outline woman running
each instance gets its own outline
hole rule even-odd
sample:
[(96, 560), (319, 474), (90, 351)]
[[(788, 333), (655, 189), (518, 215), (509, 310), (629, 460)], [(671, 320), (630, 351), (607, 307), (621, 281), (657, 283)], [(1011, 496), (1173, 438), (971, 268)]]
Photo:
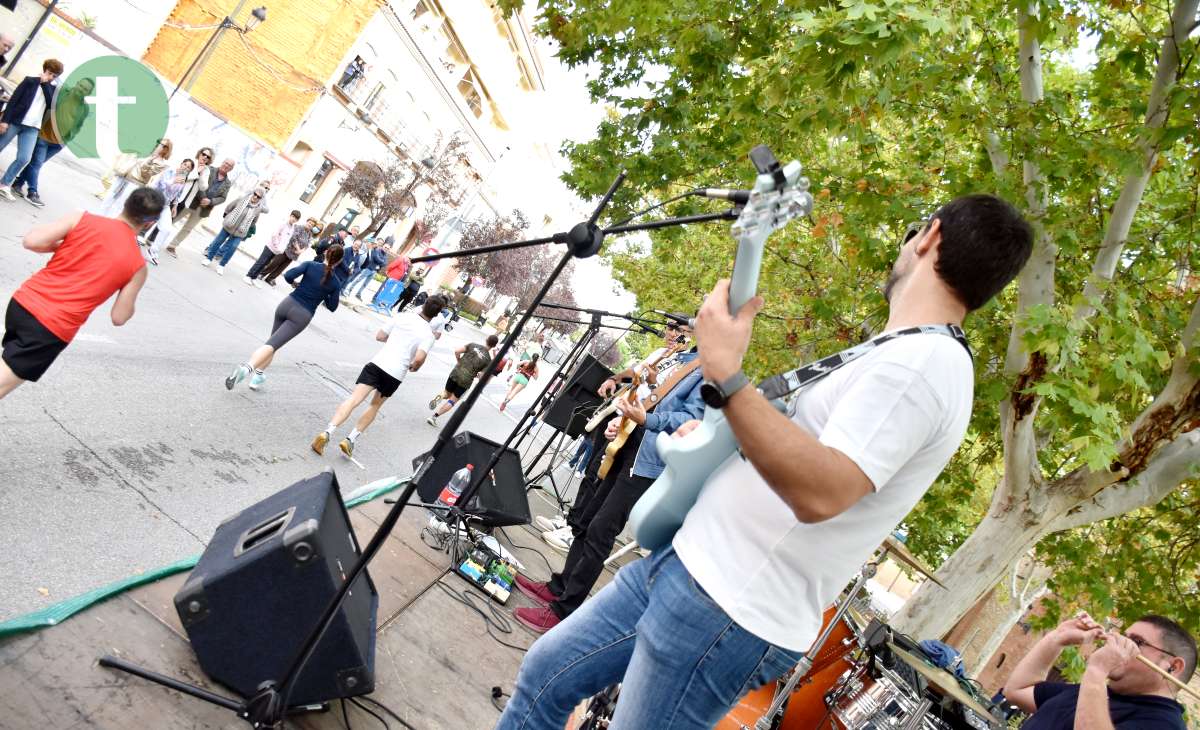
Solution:
[(537, 377), (538, 372), (537, 363), (539, 359), (539, 354), (534, 353), (529, 360), (521, 362), (516, 368), (516, 372), (507, 394), (499, 407), (499, 411), (503, 412), (510, 401), (527, 386), (530, 380)]
[(277, 350), (305, 329), (313, 317), (318, 306), (322, 303), (331, 311), (336, 311), (339, 301), (339, 293), (348, 276), (343, 260), (343, 248), (339, 243), (329, 247), (324, 256), (324, 262), (310, 261), (288, 270), (284, 275), (285, 280), (296, 289), (279, 304), (276, 310), (271, 335), (265, 343), (254, 351), (247, 362), (236, 367), (225, 380), (226, 389), (232, 390), (234, 386), (253, 373), (248, 387), (256, 391), (265, 381), (264, 371), (270, 365)]

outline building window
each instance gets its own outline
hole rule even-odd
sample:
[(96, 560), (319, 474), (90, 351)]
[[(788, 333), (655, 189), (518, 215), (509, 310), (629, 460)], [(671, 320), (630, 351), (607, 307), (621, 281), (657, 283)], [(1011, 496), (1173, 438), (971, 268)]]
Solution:
[(313, 199), (323, 183), (331, 172), (334, 166), (330, 159), (325, 159), (316, 173), (311, 180), (300, 197), (301, 202), (308, 203)]
[(378, 83), (368, 96), (364, 104), (365, 108), (370, 112), (374, 113), (378, 104), (383, 100), (382, 97), (386, 87), (381, 83)]
[(463, 77), (458, 84), (458, 89), (475, 116), (478, 118), (482, 117), (483, 111), (482, 98), (473, 81), (471, 72), (469, 70)]

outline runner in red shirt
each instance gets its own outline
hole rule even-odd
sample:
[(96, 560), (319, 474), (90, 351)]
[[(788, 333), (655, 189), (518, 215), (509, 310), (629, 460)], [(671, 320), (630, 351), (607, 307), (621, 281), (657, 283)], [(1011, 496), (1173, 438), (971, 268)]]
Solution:
[(156, 223), (165, 204), (163, 195), (155, 189), (143, 187), (134, 191), (125, 201), (121, 215), (116, 218), (107, 218), (84, 212), (75, 212), (55, 222), (34, 227), (24, 237), (23, 246), (30, 251), (53, 254), (48, 264), (24, 282), (12, 296), (6, 311), (0, 368), (0, 399), (26, 381), (37, 381), (69, 343), (93, 311), (118, 292), (111, 311), (112, 324), (122, 326), (133, 316), (136, 298), (146, 279), (147, 269), (135, 236)]

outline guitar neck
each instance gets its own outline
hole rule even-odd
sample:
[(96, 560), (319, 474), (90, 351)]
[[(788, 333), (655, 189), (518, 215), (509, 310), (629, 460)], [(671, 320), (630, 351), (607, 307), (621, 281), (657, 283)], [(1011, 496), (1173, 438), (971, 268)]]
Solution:
[(731, 279), (729, 301), (731, 315), (735, 315), (747, 302), (755, 296), (762, 262), (763, 247), (765, 242), (766, 235), (753, 235), (739, 238)]

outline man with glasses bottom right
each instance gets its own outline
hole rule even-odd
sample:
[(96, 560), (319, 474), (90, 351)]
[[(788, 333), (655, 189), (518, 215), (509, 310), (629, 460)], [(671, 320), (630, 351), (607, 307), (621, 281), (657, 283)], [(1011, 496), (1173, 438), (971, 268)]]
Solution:
[[(1131, 625), (1123, 635), (1115, 631), (1107, 632), (1084, 612), (1061, 624), (1041, 639), (1014, 669), (1004, 689), (1004, 694), (1009, 701), (1032, 716), (1021, 726), (1026, 730), (1047, 730), (1053, 728), (1155, 730), (1184, 730), (1183, 708), (1174, 698), (1178, 689), (1176, 685), (1138, 659), (1138, 653), (1184, 684), (1191, 680), (1197, 661), (1197, 643), (1179, 624), (1161, 616), (1147, 614)], [(1090, 653), (1081, 683), (1074, 684), (1045, 681), (1050, 669), (1065, 647), (1091, 644), (1097, 639), (1104, 639), (1104, 646)]]

